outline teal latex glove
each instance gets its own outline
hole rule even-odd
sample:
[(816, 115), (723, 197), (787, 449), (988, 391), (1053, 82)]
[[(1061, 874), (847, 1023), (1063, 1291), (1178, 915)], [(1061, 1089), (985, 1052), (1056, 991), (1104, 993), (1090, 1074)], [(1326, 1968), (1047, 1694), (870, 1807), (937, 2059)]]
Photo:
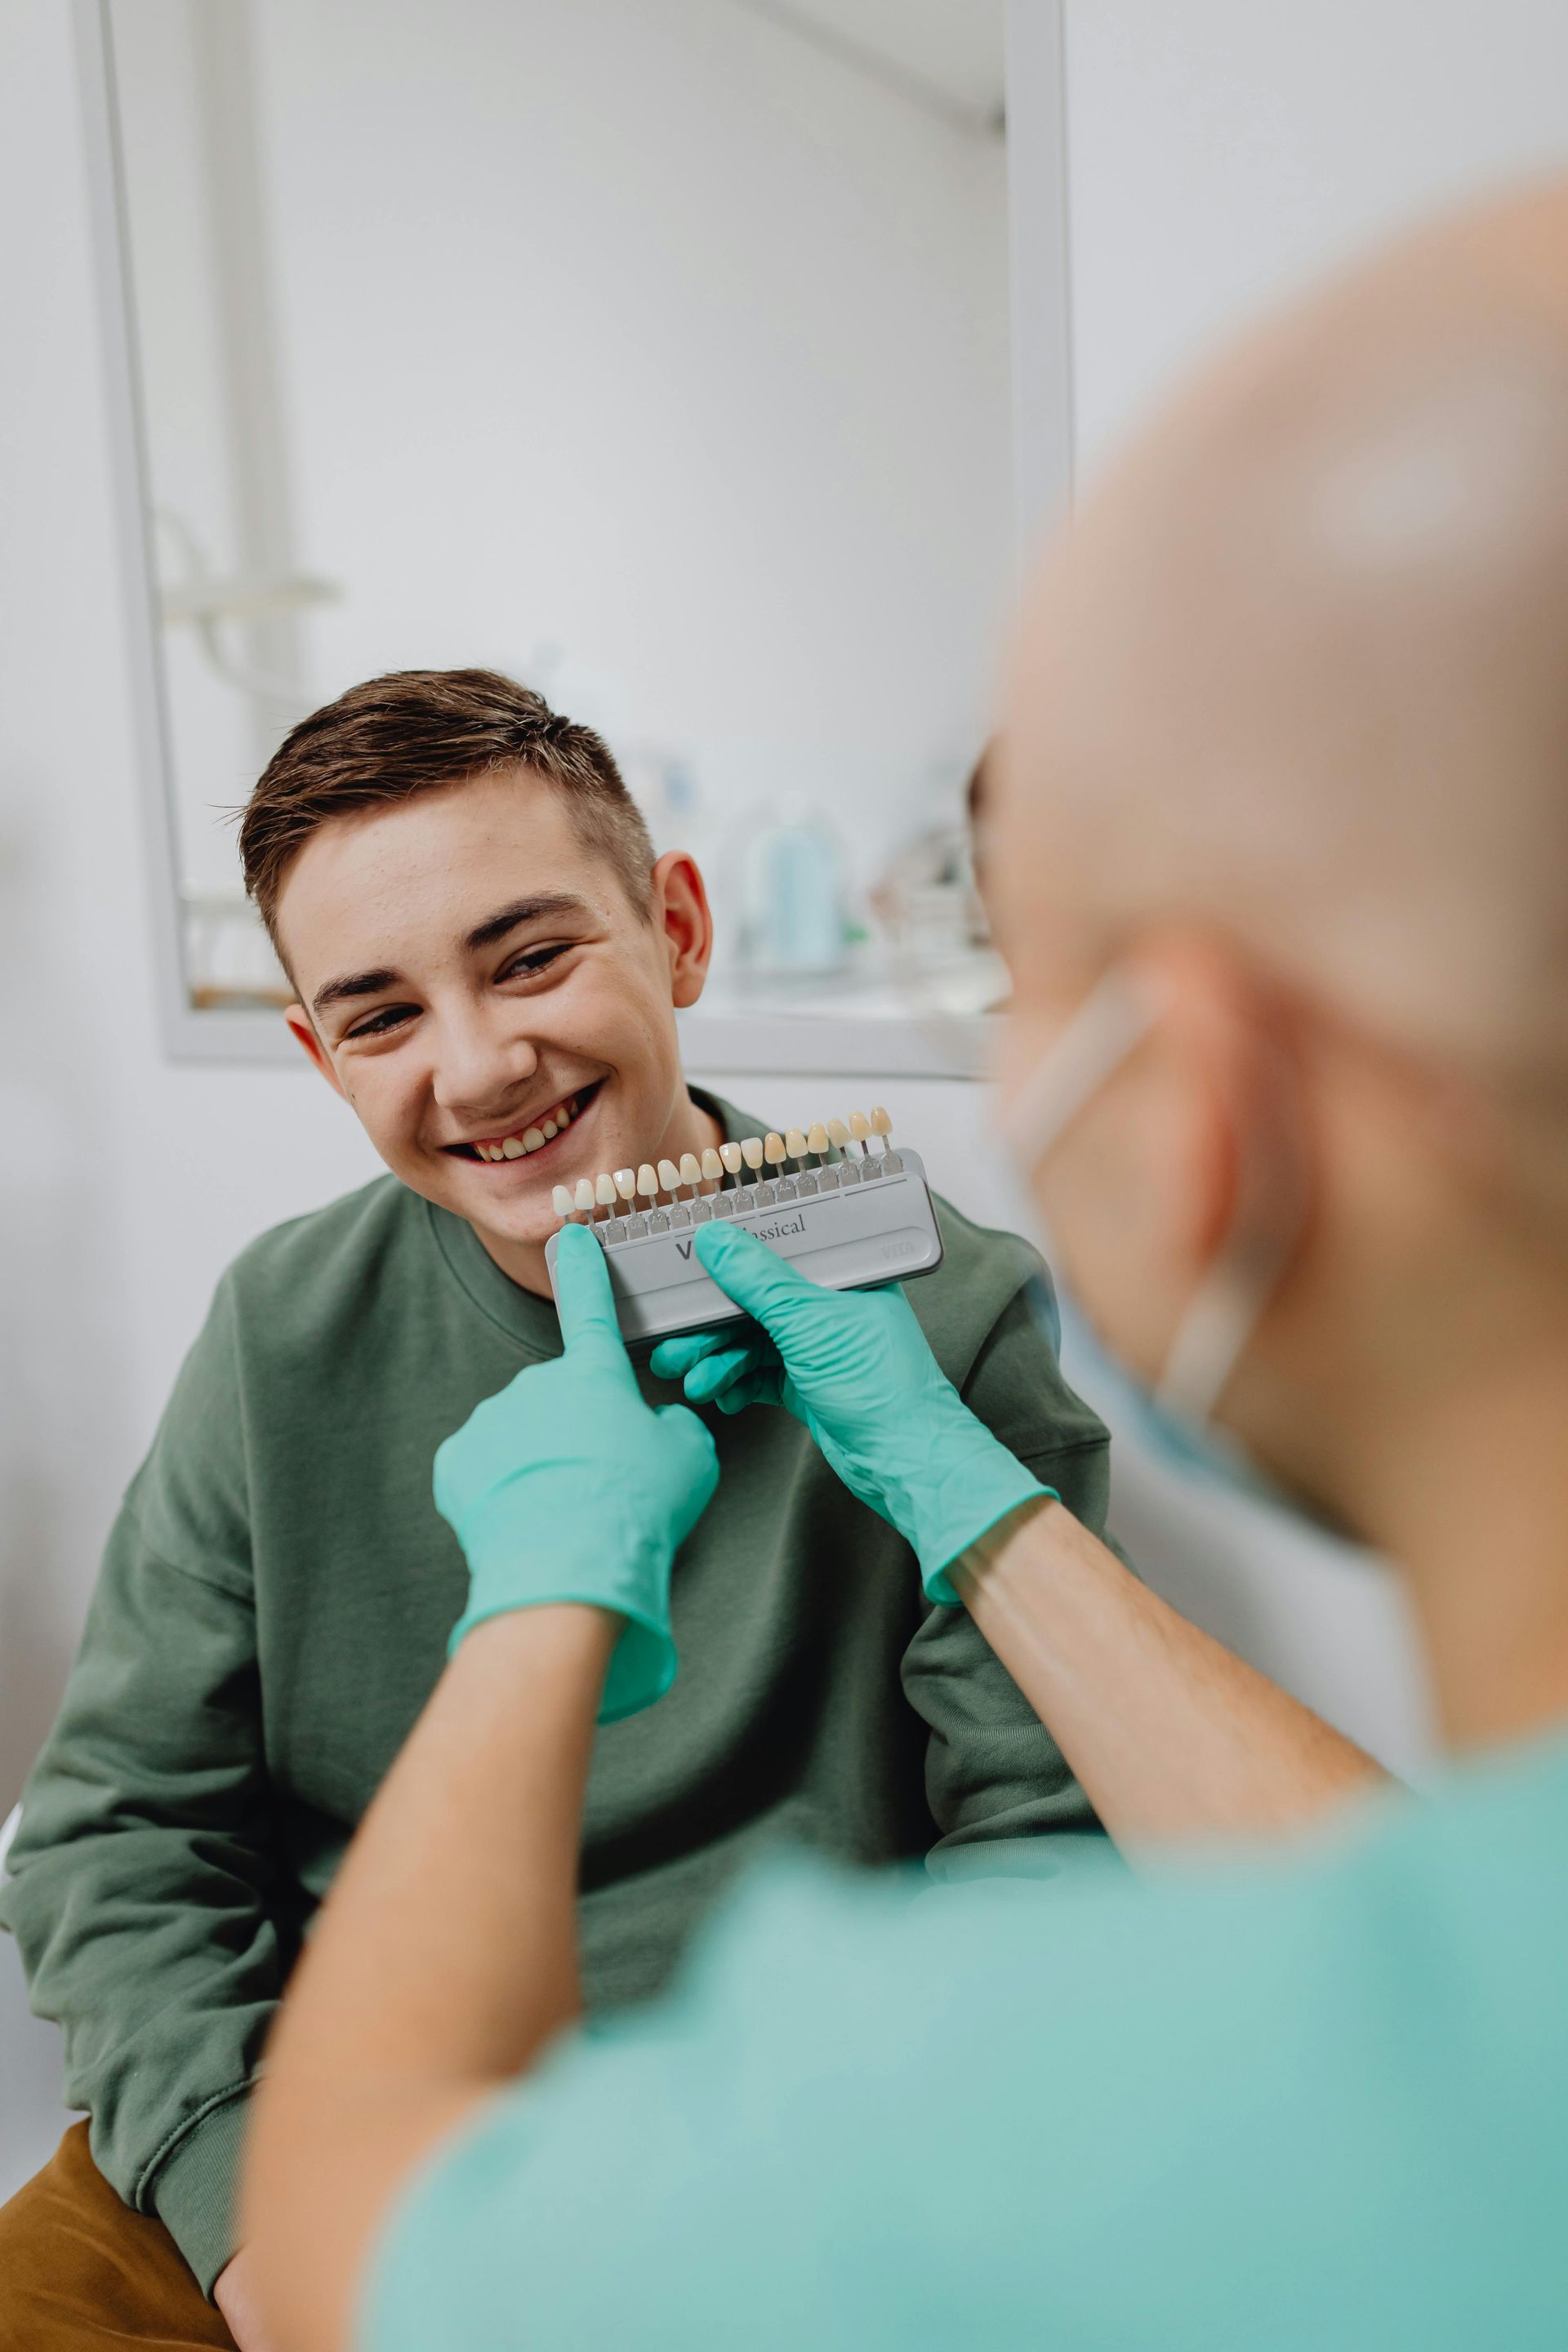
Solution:
[(902, 1290), (895, 1286), (870, 1292), (830, 1291), (808, 1281), (751, 1235), (726, 1224), (699, 1227), (695, 1253), (716, 1283), (754, 1319), (754, 1326), (665, 1341), (651, 1359), (656, 1376), (682, 1380), (689, 1398), (731, 1412), (753, 1402), (781, 1403), (806, 1426), (832, 1467), (853, 1493), (897, 1528), (915, 1550), (928, 1596), (951, 1607), (959, 1603), (946, 1571), (976, 1539), (1022, 1503), (1048, 1493), (969, 1409), (939, 1366)]
[(584, 1228), (568, 1224), (559, 1237), (556, 1274), (564, 1353), (554, 1360), (526, 1368), (504, 1389), (480, 1404), (435, 1456), (436, 1507), (458, 1536), (470, 1568), (470, 1597), (451, 1644), (489, 1616), (562, 1601), (595, 1605), (626, 1620), (607, 1670), (599, 1721), (610, 1722), (652, 1704), (670, 1686), (678, 1663), (669, 1623), (668, 1590), (674, 1553), (700, 1517), (718, 1484), (713, 1437), (693, 1412), (679, 1405), (653, 1410), (642, 1399), (616, 1319), (609, 1275), (600, 1245)]

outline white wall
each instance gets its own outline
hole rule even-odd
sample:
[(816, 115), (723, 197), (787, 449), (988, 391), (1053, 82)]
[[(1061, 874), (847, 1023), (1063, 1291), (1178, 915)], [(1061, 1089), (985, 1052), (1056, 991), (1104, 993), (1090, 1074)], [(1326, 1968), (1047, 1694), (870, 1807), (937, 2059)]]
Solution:
[(1080, 477), (1173, 376), (1257, 307), (1285, 302), (1302, 283), (1369, 242), (1478, 189), (1568, 162), (1568, 10), (1557, 0), (1066, 0), (1076, 434)]

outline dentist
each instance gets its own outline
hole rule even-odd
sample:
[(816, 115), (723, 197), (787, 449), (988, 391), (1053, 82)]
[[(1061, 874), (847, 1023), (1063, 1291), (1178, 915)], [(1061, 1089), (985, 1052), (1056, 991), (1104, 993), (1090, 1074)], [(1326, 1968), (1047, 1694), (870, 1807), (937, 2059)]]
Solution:
[[(1201, 384), (1122, 462), (1046, 575), (1028, 621), (1000, 763), (995, 897), (1015, 989), (1002, 1084), (1012, 1126), (1075, 1289), (1126, 1365), (1402, 1565), (1422, 1625), (1453, 1769), (1435, 1791), (1341, 1810), (1307, 1845), (1056, 1889), (1001, 1882), (932, 1894), (785, 1868), (740, 1899), (667, 2002), (534, 2060), (573, 2016), (576, 1835), (595, 1711), (655, 1699), (669, 1680), (669, 1564), (713, 1486), (712, 1446), (688, 1406), (652, 1411), (631, 1378), (592, 1236), (563, 1235), (564, 1356), (526, 1371), (441, 1449), (436, 1489), (474, 1571), (452, 1664), (352, 1849), (284, 2011), (253, 2127), (247, 2214), (269, 2316), (287, 2352), (500, 2352), (500, 2347), (1152, 2347), (1287, 2352), (1545, 2352), (1568, 2339), (1568, 190), (1554, 189), (1414, 239), (1253, 341)], [(796, 1412), (851, 1491), (907, 1536), (930, 1592), (971, 1610), (1125, 1836), (1223, 1823), (1252, 1775), (1268, 1791), (1249, 1826), (1306, 1818), (1362, 1775), (1155, 1604), (1127, 1643), (1127, 1589), (942, 1381), (900, 1296), (817, 1293), (741, 1234), (712, 1225), (697, 1245), (758, 1336), (663, 1354), (699, 1402)], [(1140, 1693), (1090, 1771), (1095, 1710), (1121, 1676)]]

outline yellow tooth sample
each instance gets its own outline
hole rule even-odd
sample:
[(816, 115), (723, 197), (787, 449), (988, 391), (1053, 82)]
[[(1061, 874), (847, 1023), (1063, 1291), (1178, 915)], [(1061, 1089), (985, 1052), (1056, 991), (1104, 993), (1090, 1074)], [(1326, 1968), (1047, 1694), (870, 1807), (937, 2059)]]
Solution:
[(552, 1206), (556, 1213), (563, 1219), (571, 1217), (574, 1209), (572, 1193), (564, 1185), (557, 1183), (552, 1190)]
[(752, 1137), (742, 1139), (740, 1146), (742, 1155), (747, 1167), (754, 1171), (763, 1167), (764, 1147), (762, 1139)]
[(722, 1182), (723, 1163), (717, 1150), (710, 1146), (704, 1149), (701, 1160), (701, 1179), (708, 1182)]
[(617, 1202), (617, 1190), (614, 1177), (605, 1171), (598, 1175), (595, 1187), (595, 1201), (601, 1205), (614, 1209)]
[(658, 1179), (651, 1163), (642, 1163), (638, 1170), (637, 1182), (637, 1194), (650, 1201), (656, 1199), (658, 1192)]
[(807, 1150), (813, 1154), (822, 1156), (826, 1155), (829, 1148), (828, 1129), (819, 1121), (811, 1127), (805, 1139)]
[(727, 1140), (719, 1147), (719, 1156), (722, 1168), (733, 1176), (739, 1176), (743, 1164), (742, 1145), (734, 1141)]
[(575, 1190), (574, 1206), (577, 1212), (591, 1213), (595, 1206), (595, 1186), (590, 1179), (584, 1177), (578, 1181)]
[(684, 1186), (695, 1187), (700, 1182), (702, 1175), (701, 1164), (692, 1152), (687, 1152), (682, 1155), (679, 1166), (679, 1181)]
[(634, 1198), (637, 1188), (636, 1171), (628, 1167), (614, 1171), (614, 1183), (621, 1200), (629, 1203)]
[(850, 1139), (848, 1128), (841, 1118), (834, 1118), (827, 1122), (827, 1135), (832, 1144), (842, 1150)]
[(796, 1127), (786, 1131), (784, 1140), (786, 1151), (791, 1158), (798, 1160), (805, 1157), (808, 1149), (805, 1132)]
[(871, 1129), (864, 1113), (857, 1111), (851, 1115), (849, 1122), (850, 1135), (862, 1145), (868, 1139)]
[(783, 1138), (775, 1132), (770, 1131), (764, 1139), (764, 1154), (770, 1165), (775, 1167), (783, 1166), (786, 1154)]
[(675, 1163), (667, 1157), (658, 1161), (658, 1182), (663, 1191), (673, 1193), (679, 1183), (679, 1172)]
[(892, 1123), (889, 1114), (885, 1108), (879, 1106), (873, 1108), (870, 1117), (870, 1126), (873, 1133), (885, 1138), (890, 1134)]

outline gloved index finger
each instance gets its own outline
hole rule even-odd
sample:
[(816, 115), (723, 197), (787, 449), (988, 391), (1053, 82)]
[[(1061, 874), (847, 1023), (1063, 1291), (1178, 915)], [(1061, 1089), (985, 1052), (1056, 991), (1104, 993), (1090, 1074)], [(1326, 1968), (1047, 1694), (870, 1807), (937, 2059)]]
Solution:
[(634, 1377), (617, 1321), (609, 1271), (602, 1247), (584, 1227), (569, 1223), (558, 1234), (554, 1266), (554, 1283), (563, 1344), (567, 1354), (595, 1355), (624, 1369), (628, 1379)]
[(791, 1267), (750, 1234), (729, 1225), (708, 1224), (700, 1228), (695, 1240), (696, 1255), (710, 1276), (733, 1302), (744, 1308), (777, 1341), (781, 1320), (787, 1323), (791, 1310), (803, 1301), (820, 1302), (821, 1288)]

